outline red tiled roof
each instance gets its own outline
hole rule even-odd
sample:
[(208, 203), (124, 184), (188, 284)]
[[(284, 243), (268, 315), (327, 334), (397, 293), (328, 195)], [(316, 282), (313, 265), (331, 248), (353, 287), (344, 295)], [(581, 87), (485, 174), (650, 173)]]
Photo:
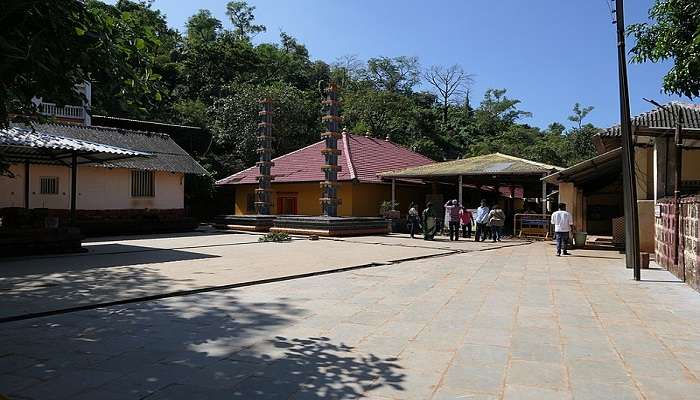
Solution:
[[(433, 160), (387, 140), (343, 133), (343, 139), (337, 144), (341, 152), (339, 162), (341, 169), (338, 174), (338, 181), (348, 181), (355, 180), (365, 183), (371, 183), (382, 182), (377, 174), (393, 170), (430, 164)], [(321, 169), (324, 159), (321, 153), (325, 143), (321, 141), (311, 145), (284, 155), (274, 159), (274, 166), (272, 167), (273, 183), (310, 182), (317, 182), (324, 179), (324, 175)], [(217, 181), (216, 185), (235, 184), (255, 184), (258, 173), (257, 167), (254, 166)]]

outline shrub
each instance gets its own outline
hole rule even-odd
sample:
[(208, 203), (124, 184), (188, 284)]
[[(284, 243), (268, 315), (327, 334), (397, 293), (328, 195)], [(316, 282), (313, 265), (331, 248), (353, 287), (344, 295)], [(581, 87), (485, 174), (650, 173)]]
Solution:
[(291, 237), (286, 233), (271, 232), (262, 236), (259, 238), (259, 242), (284, 242), (291, 241)]

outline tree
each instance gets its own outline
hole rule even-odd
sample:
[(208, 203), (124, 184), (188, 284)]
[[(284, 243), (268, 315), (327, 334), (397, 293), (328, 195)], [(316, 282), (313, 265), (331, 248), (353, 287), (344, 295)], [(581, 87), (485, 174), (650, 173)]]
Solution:
[(656, 0), (654, 4), (649, 11), (649, 17), (653, 22), (638, 23), (629, 26), (628, 31), (635, 39), (636, 43), (632, 49), (633, 61), (639, 63), (648, 61), (655, 62), (672, 59), (674, 64), (670, 71), (665, 75), (663, 85), (666, 93), (682, 95), (691, 98), (700, 97), (700, 3), (696, 0)]
[(250, 40), (251, 37), (266, 31), (266, 27), (263, 25), (254, 24), (255, 18), (253, 13), (255, 9), (255, 6), (250, 6), (244, 1), (231, 1), (226, 5), (227, 10), (226, 13), (234, 26), (234, 35), (241, 40)]
[(583, 107), (577, 102), (574, 106), (572, 110), (574, 115), (567, 116), (568, 120), (574, 122), (578, 124), (578, 128), (581, 129), (583, 120), (594, 108), (593, 106)]
[(212, 42), (216, 40), (222, 29), (222, 25), (221, 21), (214, 17), (209, 10), (200, 9), (196, 14), (188, 18), (186, 25), (186, 30), (187, 40), (193, 42)]
[(442, 108), (443, 118), (442, 120), (443, 124), (447, 124), (448, 116), (448, 111), (449, 105), (461, 99), (461, 96), (465, 94), (467, 87), (472, 81), (472, 76), (465, 73), (459, 65), (455, 64), (449, 67), (437, 65), (433, 65), (424, 72), (424, 78), (435, 90)]
[(76, 86), (91, 78), (92, 74), (100, 69), (103, 62), (115, 64), (121, 60), (104, 59), (112, 55), (105, 49), (110, 44), (104, 34), (105, 27), (103, 22), (92, 14), (82, 1), (74, 0), (61, 1), (48, 0), (14, 1), (4, 2), (0, 14), (0, 94), (0, 126), (7, 126), (9, 122), (9, 112), (32, 113), (36, 111), (31, 101), (34, 96), (44, 97), (59, 103), (80, 102), (79, 96), (75, 90)]
[(409, 93), (420, 80), (420, 67), (417, 57), (410, 57), (402, 56), (393, 58), (385, 57), (372, 58), (368, 60), (365, 73), (366, 79), (374, 85), (377, 90), (383, 90), (395, 93)]
[(270, 97), (273, 101), (274, 122), (273, 135), (275, 139), (274, 152), (279, 155), (301, 148), (318, 140), (320, 136), (321, 124), (320, 98), (314, 92), (305, 92), (284, 83), (277, 82), (268, 86), (248, 84), (232, 84), (224, 88), (222, 94), (207, 111), (213, 136), (213, 141), (211, 151), (204, 161), (204, 165), (217, 177), (223, 177), (239, 171), (252, 165), (257, 161), (256, 144), (259, 105), (258, 100), (263, 97)]
[(119, 0), (112, 6), (96, 0), (88, 0), (86, 4), (90, 12), (100, 20), (105, 22), (105, 35), (109, 41), (108, 53), (101, 62), (101, 73), (93, 74), (93, 112), (103, 114), (134, 118), (165, 118), (170, 111), (170, 103), (165, 101), (176, 84), (178, 67), (172, 58), (174, 50), (179, 46), (180, 36), (176, 31), (168, 27), (164, 16), (157, 10), (152, 9), (150, 3)]

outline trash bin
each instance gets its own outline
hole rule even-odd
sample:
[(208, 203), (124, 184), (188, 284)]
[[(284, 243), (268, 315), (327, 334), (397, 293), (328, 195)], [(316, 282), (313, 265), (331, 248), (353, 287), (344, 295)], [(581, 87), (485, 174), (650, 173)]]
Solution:
[(585, 246), (585, 245), (587, 238), (587, 232), (584, 232), (578, 231), (574, 233), (574, 243), (575, 247), (580, 248), (586, 247)]

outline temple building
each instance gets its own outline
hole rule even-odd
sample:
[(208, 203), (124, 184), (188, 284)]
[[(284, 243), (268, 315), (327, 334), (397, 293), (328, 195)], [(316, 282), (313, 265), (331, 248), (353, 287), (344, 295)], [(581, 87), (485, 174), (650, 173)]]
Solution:
[[(379, 216), (381, 203), (391, 200), (391, 183), (381, 179), (379, 174), (389, 171), (434, 163), (431, 159), (410, 150), (388, 140), (353, 134), (343, 131), (338, 140), (337, 146), (340, 151), (337, 162), (339, 167), (337, 174), (337, 216)], [(318, 215), (321, 211), (320, 197), (322, 189), (318, 183), (327, 180), (322, 168), (327, 162), (322, 151), (326, 147), (325, 139), (311, 145), (276, 158), (273, 160), (271, 191), (271, 215)], [(254, 166), (216, 182), (218, 186), (235, 185), (235, 211), (236, 215), (255, 214), (255, 190), (258, 185), (258, 167)], [(411, 201), (421, 202), (425, 197), (426, 186), (409, 180), (397, 182), (402, 187), (396, 200), (403, 214), (407, 211)]]

